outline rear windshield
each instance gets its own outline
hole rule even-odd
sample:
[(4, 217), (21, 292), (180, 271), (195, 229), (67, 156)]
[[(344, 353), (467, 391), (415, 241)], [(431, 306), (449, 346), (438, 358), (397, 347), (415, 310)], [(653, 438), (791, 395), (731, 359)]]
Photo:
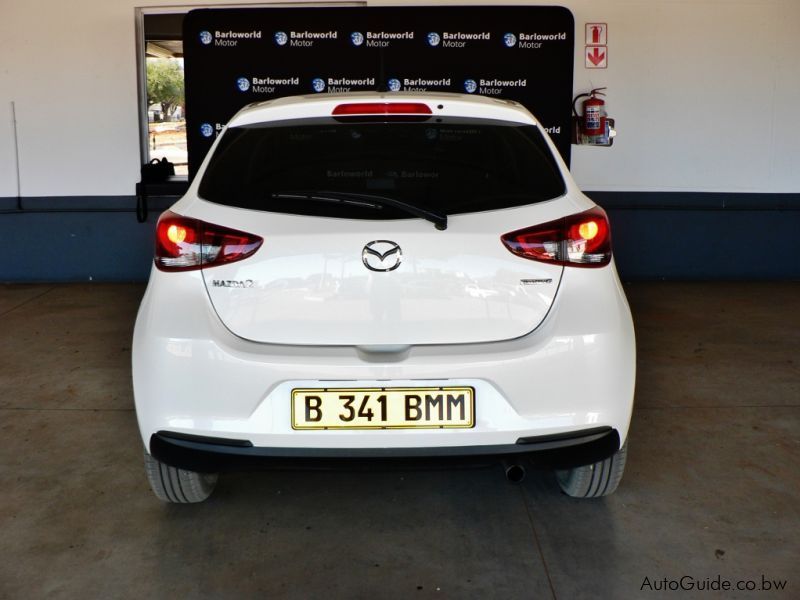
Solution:
[[(383, 204), (353, 201), (362, 198), (376, 197), (389, 198), (444, 215), (501, 209), (544, 201), (563, 195), (566, 189), (557, 165), (543, 137), (535, 126), (492, 120), (438, 118), (419, 121), (410, 120), (372, 121), (325, 118), (296, 120), (228, 128), (219, 143), (200, 184), (199, 196), (212, 202), (249, 209), (296, 214), (363, 219), (391, 219), (414, 218), (408, 211)], [(325, 201), (325, 192), (334, 198), (349, 197), (349, 202)]]

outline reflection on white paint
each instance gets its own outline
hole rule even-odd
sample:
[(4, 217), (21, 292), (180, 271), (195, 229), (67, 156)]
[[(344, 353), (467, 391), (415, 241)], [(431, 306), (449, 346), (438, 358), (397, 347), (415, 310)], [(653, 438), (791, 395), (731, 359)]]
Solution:
[(543, 354), (546, 356), (555, 356), (570, 352), (574, 346), (575, 338), (572, 336), (554, 336), (543, 350)]
[(176, 357), (187, 358), (192, 358), (192, 343), (191, 341), (176, 339), (170, 339), (167, 343), (166, 351)]

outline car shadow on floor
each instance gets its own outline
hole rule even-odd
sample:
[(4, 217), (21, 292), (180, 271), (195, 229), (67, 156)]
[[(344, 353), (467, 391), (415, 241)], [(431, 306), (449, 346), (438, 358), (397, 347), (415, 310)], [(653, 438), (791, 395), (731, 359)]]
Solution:
[[(203, 505), (162, 507), (157, 544), (166, 559), (156, 572), (163, 589), (169, 589), (179, 581), (202, 581), (202, 588), (214, 595), (235, 581), (238, 592), (280, 595), (314, 597), (329, 593), (351, 597), (406, 597), (410, 594), (438, 593), (440, 597), (522, 597), (539, 588), (547, 595), (550, 588), (520, 486), (508, 483), (499, 464), (495, 467), (424, 471), (271, 471), (243, 474), (222, 474), (216, 493)], [(544, 472), (530, 475), (544, 486), (543, 495), (559, 495)], [(198, 571), (197, 565), (216, 564), (219, 568)]]

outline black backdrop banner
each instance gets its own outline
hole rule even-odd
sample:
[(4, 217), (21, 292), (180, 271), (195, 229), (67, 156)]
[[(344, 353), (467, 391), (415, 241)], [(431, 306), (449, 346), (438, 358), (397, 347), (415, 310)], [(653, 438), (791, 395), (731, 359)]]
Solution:
[(551, 6), (469, 6), (413, 7), (201, 9), (190, 11), (184, 19), (183, 39), (185, 62), (187, 134), (189, 173), (192, 178), (222, 127), (243, 105), (285, 96), (371, 90), (394, 91), (445, 91), (512, 99), (527, 107), (549, 132), (568, 165), (570, 156), (570, 127), (574, 56), (574, 19), (568, 8)]

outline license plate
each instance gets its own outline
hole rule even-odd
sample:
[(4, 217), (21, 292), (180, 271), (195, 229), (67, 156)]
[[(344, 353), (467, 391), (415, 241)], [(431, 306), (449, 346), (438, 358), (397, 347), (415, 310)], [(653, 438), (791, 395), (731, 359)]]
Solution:
[(437, 387), (433, 388), (362, 388), (353, 389), (325, 388), (292, 390), (292, 429), (410, 429), (470, 428), (474, 426), (474, 389), (470, 387)]

